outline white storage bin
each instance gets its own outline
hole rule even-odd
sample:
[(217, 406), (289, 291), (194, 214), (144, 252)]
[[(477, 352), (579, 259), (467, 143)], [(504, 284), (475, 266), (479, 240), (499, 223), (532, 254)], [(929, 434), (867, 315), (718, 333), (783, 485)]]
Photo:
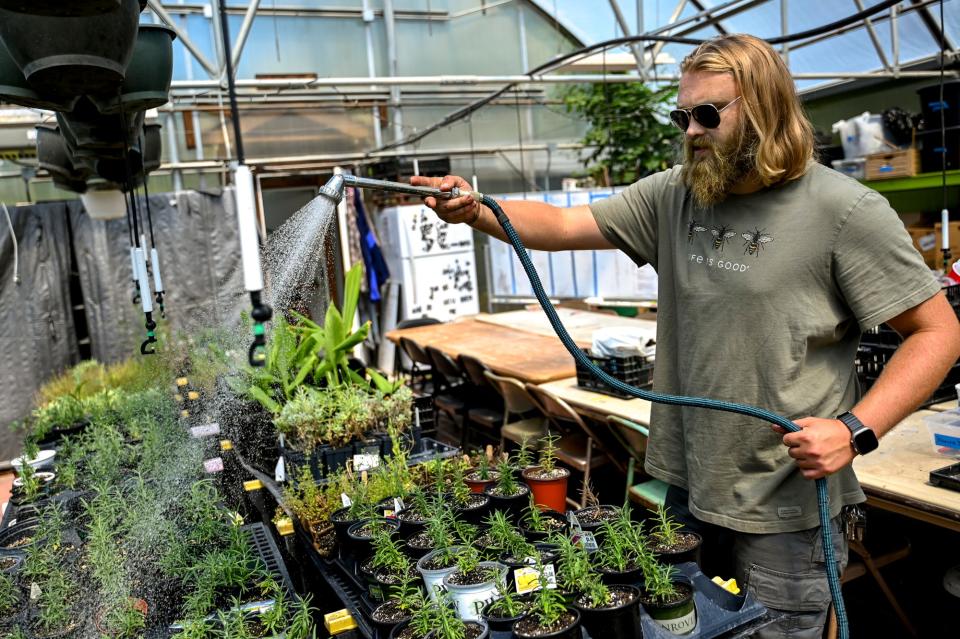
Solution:
[(931, 435), (933, 447), (936, 453), (945, 457), (960, 458), (960, 409), (955, 409), (924, 417), (924, 421)]
[(831, 163), (833, 169), (855, 179), (862, 180), (865, 178), (865, 158), (854, 158), (856, 159), (833, 160)]

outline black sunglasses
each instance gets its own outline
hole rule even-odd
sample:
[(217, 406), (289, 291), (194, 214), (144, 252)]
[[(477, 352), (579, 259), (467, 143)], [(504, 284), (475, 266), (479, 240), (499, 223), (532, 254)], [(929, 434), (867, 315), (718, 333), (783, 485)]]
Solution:
[(721, 119), (721, 113), (727, 108), (739, 100), (741, 96), (738, 96), (719, 109), (715, 105), (710, 103), (698, 105), (688, 109), (676, 109), (670, 112), (670, 118), (674, 125), (682, 131), (686, 132), (691, 122), (691, 118), (705, 128), (710, 129), (715, 129), (720, 125)]

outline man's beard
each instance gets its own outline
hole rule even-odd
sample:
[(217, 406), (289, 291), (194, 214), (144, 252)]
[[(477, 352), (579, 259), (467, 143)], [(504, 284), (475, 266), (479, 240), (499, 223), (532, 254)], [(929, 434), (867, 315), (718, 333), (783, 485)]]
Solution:
[[(742, 123), (737, 132), (728, 140), (719, 144), (706, 135), (699, 136), (695, 138), (684, 138), (682, 177), (693, 198), (696, 205), (702, 208), (710, 207), (724, 201), (732, 188), (753, 171), (756, 154), (759, 143), (758, 137), (749, 125)], [(711, 151), (701, 158), (694, 157), (695, 148), (707, 148)]]

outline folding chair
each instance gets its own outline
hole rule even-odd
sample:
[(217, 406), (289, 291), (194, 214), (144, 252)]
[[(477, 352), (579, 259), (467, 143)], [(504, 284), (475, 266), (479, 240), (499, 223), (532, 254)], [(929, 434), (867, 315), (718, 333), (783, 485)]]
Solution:
[(453, 422), (461, 429), (460, 438), (462, 443), (463, 439), (466, 402), (464, 395), (465, 386), (464, 385), (463, 374), (456, 362), (443, 352), (431, 346), (426, 346), (425, 351), (432, 365), (434, 388), (434, 405), (437, 410), (448, 415)]
[(650, 430), (640, 424), (615, 415), (608, 415), (606, 419), (611, 432), (618, 441), (628, 453), (630, 457), (627, 468), (626, 479), (626, 495), (632, 501), (652, 510), (664, 504), (668, 485), (663, 481), (656, 479), (650, 479), (634, 484), (634, 480), (637, 462), (640, 462), (641, 471)]
[[(486, 370), (484, 374), (491, 384), (500, 394), (504, 401), (503, 421), (500, 430), (500, 451), (504, 450), (506, 439), (518, 444), (527, 442), (530, 447), (539, 448), (540, 439), (547, 434), (547, 419), (541, 415), (526, 418), (523, 416), (539, 409), (527, 392), (522, 382), (510, 377), (496, 375), (492, 371)], [(512, 414), (520, 418), (510, 422)]]
[(466, 421), (464, 447), (469, 444), (470, 435), (473, 430), (470, 426), (477, 425), (484, 436), (494, 439), (498, 438), (498, 431), (503, 421), (503, 399), (484, 374), (489, 368), (477, 358), (461, 353), (458, 358), (460, 367), (464, 371), (466, 383), (470, 386), (467, 396)]

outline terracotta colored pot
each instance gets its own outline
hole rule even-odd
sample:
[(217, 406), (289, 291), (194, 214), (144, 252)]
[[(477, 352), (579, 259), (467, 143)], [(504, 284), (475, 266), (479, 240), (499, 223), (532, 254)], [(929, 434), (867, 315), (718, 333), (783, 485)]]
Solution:
[(539, 467), (532, 467), (523, 471), (523, 479), (530, 486), (536, 505), (562, 513), (566, 511), (566, 503), (567, 487), (570, 471), (564, 468), (556, 467), (564, 472), (561, 477), (546, 479), (537, 479), (533, 475), (539, 471)]

